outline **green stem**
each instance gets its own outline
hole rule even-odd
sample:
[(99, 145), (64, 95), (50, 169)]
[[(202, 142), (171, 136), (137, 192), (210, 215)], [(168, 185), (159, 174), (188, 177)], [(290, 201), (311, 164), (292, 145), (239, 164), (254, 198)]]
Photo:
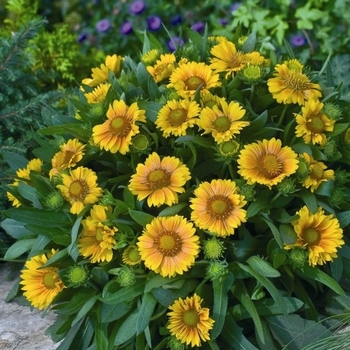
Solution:
[(278, 126), (279, 128), (281, 127), (285, 116), (287, 111), (288, 106), (289, 105), (285, 104), (281, 115), (278, 122)]

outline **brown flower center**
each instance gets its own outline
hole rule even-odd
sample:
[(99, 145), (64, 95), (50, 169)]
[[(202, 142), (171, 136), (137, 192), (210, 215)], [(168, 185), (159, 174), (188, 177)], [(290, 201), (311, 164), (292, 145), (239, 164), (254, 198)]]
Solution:
[(173, 126), (179, 126), (184, 123), (187, 119), (187, 112), (186, 110), (182, 108), (178, 108), (178, 109), (173, 110), (169, 113), (168, 120), (172, 127)]
[(203, 84), (204, 86), (204, 80), (200, 77), (196, 76), (192, 76), (185, 80), (185, 84), (188, 90), (196, 90)]
[(158, 237), (154, 239), (154, 243), (158, 250), (162, 255), (167, 256), (171, 256), (171, 257), (175, 256), (181, 251), (182, 245), (181, 239), (177, 233), (176, 232), (168, 231), (163, 231)]
[(216, 219), (222, 220), (223, 219), (227, 218), (231, 213), (233, 209), (233, 205), (229, 198), (223, 195), (215, 195), (208, 200), (207, 206), (207, 210), (210, 215)]
[(77, 201), (81, 201), (85, 198), (89, 191), (89, 187), (87, 183), (83, 180), (79, 179), (81, 180), (75, 180), (70, 184), (69, 189), (69, 193), (72, 198)]
[(54, 289), (56, 286), (56, 284), (59, 280), (57, 275), (54, 270), (51, 269), (45, 273), (42, 281), (46, 288), (49, 289)]
[(131, 129), (131, 124), (126, 120), (125, 116), (116, 116), (111, 120), (109, 124), (109, 128), (110, 132), (114, 135), (116, 135), (119, 137), (124, 137), (128, 135), (130, 133)]
[(260, 173), (265, 177), (270, 179), (274, 178), (280, 174), (282, 170), (282, 165), (280, 161), (276, 155), (274, 154), (264, 154), (258, 164)]
[(320, 116), (316, 115), (318, 116), (313, 116), (312, 118), (308, 119), (306, 124), (308, 129), (315, 134), (324, 131), (324, 124)]
[(231, 123), (230, 119), (226, 116), (218, 116), (220, 117), (216, 118), (213, 124), (214, 129), (220, 132), (224, 132), (230, 129), (231, 125)]
[(191, 309), (183, 312), (183, 314), (182, 318), (183, 322), (187, 327), (191, 327), (192, 328), (196, 327), (200, 320), (199, 319), (198, 313), (197, 310), (193, 309)]
[(170, 175), (167, 173), (162, 169), (155, 169), (149, 173), (147, 179), (148, 183), (148, 187), (152, 190), (160, 189), (164, 187), (167, 187), (170, 183)]
[(286, 76), (285, 79), (285, 83), (286, 87), (291, 89), (295, 91), (302, 91), (311, 89), (310, 82), (307, 76), (301, 73), (299, 73), (293, 72), (293, 73)]
[(310, 177), (314, 179), (319, 180), (323, 178), (324, 172), (323, 168), (319, 164), (315, 163), (310, 166), (311, 171), (310, 176)]
[(302, 234), (303, 238), (303, 241), (309, 246), (313, 246), (318, 244), (320, 240), (320, 233), (315, 229), (311, 227), (307, 227), (309, 228), (304, 229)]

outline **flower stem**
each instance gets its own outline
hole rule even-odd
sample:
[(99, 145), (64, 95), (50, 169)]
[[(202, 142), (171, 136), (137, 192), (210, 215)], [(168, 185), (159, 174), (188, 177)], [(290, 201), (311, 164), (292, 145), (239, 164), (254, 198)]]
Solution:
[(285, 104), (281, 115), (278, 122), (278, 128), (280, 128), (281, 127), (285, 116), (287, 111), (288, 106), (289, 105)]

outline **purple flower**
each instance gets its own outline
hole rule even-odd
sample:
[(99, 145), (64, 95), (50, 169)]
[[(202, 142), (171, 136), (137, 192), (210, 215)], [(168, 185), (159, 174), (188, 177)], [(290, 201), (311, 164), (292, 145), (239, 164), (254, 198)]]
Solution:
[(87, 34), (83, 32), (81, 33), (80, 33), (77, 39), (78, 42), (80, 43), (84, 42), (87, 38)]
[(120, 32), (125, 35), (127, 35), (131, 33), (133, 29), (132, 27), (132, 23), (129, 21), (127, 21), (122, 24), (120, 28)]
[(111, 26), (111, 22), (107, 19), (103, 19), (99, 21), (96, 24), (96, 28), (98, 32), (105, 32), (109, 30)]
[(143, 12), (145, 8), (145, 4), (143, 0), (136, 0), (130, 4), (129, 10), (131, 14), (139, 14)]
[(156, 16), (152, 16), (147, 19), (147, 26), (149, 30), (154, 31), (158, 30), (160, 27), (162, 22), (160, 17)]
[(178, 47), (182, 47), (184, 45), (184, 41), (178, 37), (173, 37), (172, 39), (168, 41), (168, 47), (171, 51), (175, 51)]
[(223, 18), (219, 19), (219, 24), (223, 26), (226, 26), (228, 24), (228, 20), (226, 18)]
[(170, 21), (171, 24), (175, 26), (182, 23), (182, 16), (180, 15), (176, 15), (172, 17)]
[(234, 2), (231, 6), (231, 12), (233, 12), (237, 10), (241, 4), (241, 2), (236, 2), (235, 4)]
[(204, 29), (205, 25), (203, 22), (198, 22), (196, 23), (195, 23), (190, 27), (194, 30), (198, 32), (200, 32)]
[(294, 47), (298, 47), (303, 46), (306, 42), (306, 40), (304, 36), (300, 35), (295, 35), (291, 38), (290, 42)]

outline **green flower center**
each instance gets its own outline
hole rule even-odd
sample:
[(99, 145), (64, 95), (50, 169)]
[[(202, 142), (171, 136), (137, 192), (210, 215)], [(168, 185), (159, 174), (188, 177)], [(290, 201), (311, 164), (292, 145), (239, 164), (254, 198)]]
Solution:
[(240, 146), (239, 142), (232, 140), (221, 143), (219, 146), (220, 152), (223, 155), (232, 155), (236, 154), (239, 150)]
[(243, 73), (245, 77), (246, 78), (250, 80), (255, 80), (260, 79), (262, 74), (261, 75), (261, 70), (259, 66), (251, 65), (244, 69)]
[(322, 120), (320, 116), (313, 116), (312, 118), (308, 119), (307, 123), (307, 127), (311, 132), (315, 133), (319, 133), (323, 131), (324, 131), (324, 125)]
[(128, 254), (127, 256), (130, 261), (133, 262), (138, 262), (140, 259), (140, 255), (138, 249), (136, 247), (132, 247), (134, 248), (129, 249)]
[(191, 309), (183, 312), (183, 316), (182, 319), (184, 323), (187, 327), (196, 327), (199, 322), (199, 318), (198, 313), (195, 309)]
[(52, 271), (48, 271), (43, 277), (43, 283), (47, 289), (54, 289), (56, 286), (57, 281), (58, 283), (58, 278), (56, 273)]
[(116, 117), (111, 120), (109, 125), (110, 127), (110, 132), (114, 135), (116, 135), (120, 137), (124, 137), (129, 134), (130, 130), (131, 132), (131, 126), (129, 122), (128, 124), (125, 118), (126, 117)]
[(168, 117), (168, 120), (172, 127), (173, 126), (179, 126), (184, 123), (187, 119), (187, 111), (184, 109), (180, 108), (171, 111)]
[(231, 123), (230, 119), (226, 116), (221, 116), (217, 118), (216, 119), (213, 126), (216, 131), (220, 132), (224, 132), (230, 129), (231, 125)]
[(320, 235), (318, 231), (313, 228), (309, 227), (304, 230), (302, 235), (303, 237), (303, 241), (309, 246), (313, 246), (318, 244), (320, 240)]
[(82, 180), (75, 180), (70, 184), (69, 189), (69, 193), (71, 197), (73, 197), (74, 200), (83, 200), (88, 192), (89, 188), (86, 182)]
[(225, 196), (221, 195), (218, 195), (214, 196), (208, 200), (207, 209), (210, 215), (216, 218), (217, 219), (224, 219), (229, 216), (233, 209), (233, 205), (230, 199)]
[(185, 84), (187, 86), (188, 90), (197, 90), (203, 83), (204, 85), (204, 80), (202, 78), (195, 76), (193, 76), (186, 79)]
[(153, 241), (158, 250), (162, 255), (166, 256), (170, 256), (172, 257), (177, 255), (181, 249), (182, 245), (181, 240), (179, 236), (176, 232), (172, 232), (166, 231)]
[(150, 172), (147, 179), (149, 188), (152, 190), (160, 189), (169, 185), (170, 183), (170, 176), (162, 169), (157, 169)]
[(96, 231), (96, 240), (100, 242), (103, 241), (104, 235), (104, 228), (102, 227), (98, 227)]
[(314, 179), (319, 180), (323, 178), (324, 172), (323, 168), (318, 164), (316, 163), (311, 165), (311, 172), (310, 176)]
[(147, 149), (149, 145), (149, 141), (146, 135), (142, 134), (139, 134), (134, 137), (133, 137), (132, 141), (132, 145), (138, 150), (142, 150), (142, 151)]
[(72, 283), (77, 284), (84, 282), (86, 280), (87, 274), (85, 269), (81, 267), (76, 267), (78, 266), (71, 268), (69, 278)]
[(267, 154), (263, 157), (260, 168), (259, 169), (264, 176), (268, 178), (273, 178), (277, 176), (281, 173), (281, 165), (280, 161), (275, 154)]

